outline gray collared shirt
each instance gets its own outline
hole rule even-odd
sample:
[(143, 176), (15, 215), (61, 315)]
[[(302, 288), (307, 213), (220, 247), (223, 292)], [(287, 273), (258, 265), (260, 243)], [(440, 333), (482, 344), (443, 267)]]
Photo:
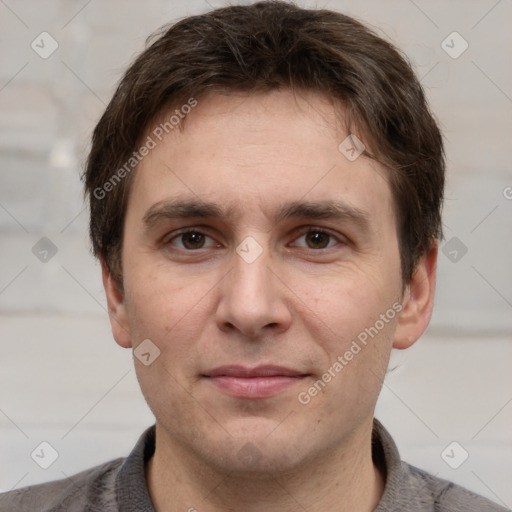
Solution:
[[(80, 473), (70, 478), (28, 487), (8, 492), (0, 495), (0, 512), (154, 512), (146, 483), (145, 466), (155, 451), (155, 431), (154, 426), (144, 432), (129, 456), (111, 461)], [(372, 443), (374, 460), (384, 471), (386, 480), (384, 493), (375, 512), (505, 512), (506, 509), (461, 487), (433, 476), (401, 461), (396, 445), (389, 434), (379, 422), (375, 419)], [(200, 506), (196, 503), (196, 508), (200, 511)], [(189, 508), (194, 509), (194, 504)]]

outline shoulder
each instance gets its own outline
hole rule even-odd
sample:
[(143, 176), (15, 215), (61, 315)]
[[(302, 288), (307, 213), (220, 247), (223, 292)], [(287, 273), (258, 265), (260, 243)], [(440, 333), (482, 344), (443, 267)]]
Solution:
[(404, 473), (408, 474), (409, 486), (416, 490), (416, 496), (424, 503), (430, 505), (425, 509), (437, 512), (505, 512), (509, 510), (491, 501), (447, 480), (441, 479), (424, 471), (402, 462)]
[(372, 455), (375, 463), (382, 468), (386, 478), (386, 482), (383, 495), (375, 512), (507, 512), (507, 509), (454, 483), (444, 480), (406, 463), (401, 461), (398, 450), (391, 436), (378, 420), (374, 420), (374, 427), (372, 441)]
[(116, 476), (125, 459), (119, 458), (64, 479), (19, 489), (0, 494), (0, 512), (76, 512), (84, 510), (108, 512), (112, 510), (117, 510), (116, 501)]

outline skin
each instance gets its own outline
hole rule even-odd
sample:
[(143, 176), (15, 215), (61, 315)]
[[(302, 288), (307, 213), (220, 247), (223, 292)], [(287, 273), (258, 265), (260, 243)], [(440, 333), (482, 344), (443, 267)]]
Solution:
[[(126, 215), (123, 246), (123, 292), (103, 264), (103, 276), (114, 337), (120, 346), (135, 348), (147, 338), (160, 349), (160, 356), (148, 367), (135, 358), (136, 371), (143, 393), (156, 418), (156, 451), (147, 468), (148, 487), (157, 511), (282, 511), (309, 510), (372, 511), (383, 493), (384, 479), (370, 457), (373, 414), (392, 348), (404, 349), (414, 343), (427, 327), (431, 314), (435, 282), (436, 242), (419, 263), (410, 283), (402, 283), (395, 213), (385, 168), (363, 155), (351, 163), (337, 148), (347, 135), (339, 121), (341, 108), (314, 92), (277, 91), (258, 95), (209, 93), (188, 115), (183, 130), (173, 130), (142, 160), (135, 174)], [(297, 370), (305, 377), (275, 395), (264, 399), (235, 398), (219, 390), (204, 374), (216, 367), (233, 364), (251, 367), (269, 363)], [(398, 301), (403, 308), (306, 406), (298, 401), (297, 394), (310, 388), (362, 332)], [(303, 214), (277, 219), (277, 211), (292, 203), (324, 204), (341, 201), (349, 213), (357, 212), (363, 219), (349, 215), (315, 218)], [(165, 203), (179, 201), (213, 203), (230, 215), (182, 218), (163, 214)], [(257, 241), (263, 252), (248, 264), (236, 250), (247, 236)], [(197, 234), (182, 236), (182, 228), (191, 228)]]

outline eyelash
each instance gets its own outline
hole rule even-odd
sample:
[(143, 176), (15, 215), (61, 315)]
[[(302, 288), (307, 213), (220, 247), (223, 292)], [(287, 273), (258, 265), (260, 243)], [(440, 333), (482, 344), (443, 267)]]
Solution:
[[(331, 241), (333, 239), (337, 241), (336, 245), (343, 242), (339, 236), (335, 235), (330, 231), (323, 228), (312, 227), (310, 226), (300, 231), (300, 233), (294, 240), (295, 243), (298, 239), (311, 233), (318, 233), (329, 236)], [(334, 246), (324, 248), (316, 249), (305, 247), (301, 247), (304, 249), (313, 251), (317, 252), (322, 250), (326, 250), (331, 248)]]
[[(328, 230), (319, 227), (307, 226), (300, 231), (298, 235), (293, 241), (295, 242), (300, 238), (311, 233), (320, 233), (328, 236), (332, 239), (336, 240), (338, 244), (345, 244), (348, 242), (344, 238), (334, 234)], [(205, 233), (199, 228), (188, 228), (176, 233), (170, 238), (166, 237), (163, 241), (164, 245), (172, 245), (172, 241), (178, 239), (182, 236), (193, 233), (202, 235), (214, 241), (214, 238)], [(331, 247), (317, 249), (305, 247), (301, 247), (304, 249), (316, 252), (333, 248)], [(188, 252), (196, 252), (202, 249), (207, 249), (204, 247), (197, 249), (176, 248)]]
[[(199, 228), (189, 228), (183, 230), (176, 233), (171, 237), (165, 237), (163, 241), (164, 245), (172, 245), (172, 241), (178, 239), (183, 236), (189, 234), (199, 234), (204, 236), (213, 240), (213, 238), (205, 233)], [(194, 252), (194, 250), (189, 249), (178, 248), (179, 250), (183, 250), (189, 252)], [(200, 249), (196, 249), (195, 251), (205, 248), (201, 247)]]

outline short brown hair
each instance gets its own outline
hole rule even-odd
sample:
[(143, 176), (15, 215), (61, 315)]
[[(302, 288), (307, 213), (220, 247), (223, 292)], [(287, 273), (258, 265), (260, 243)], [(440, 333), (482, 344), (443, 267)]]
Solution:
[(407, 61), (394, 46), (352, 18), (333, 11), (303, 9), (284, 1), (263, 1), (247, 6), (233, 6), (186, 18), (171, 27), (163, 27), (128, 69), (94, 131), (91, 148), (84, 174), (85, 187), (90, 201), (90, 232), (94, 253), (103, 260), (118, 283), (122, 284), (121, 252), (124, 221), (133, 173), (121, 171), (136, 149), (151, 122), (165, 111), (214, 90), (229, 91), (267, 91), (283, 88), (319, 91), (342, 103), (348, 116), (364, 135), (364, 144), (374, 152), (372, 156), (389, 168), (389, 180), (398, 220), (397, 230), (400, 247), (402, 274), (405, 283), (410, 280), (418, 260), (442, 234), (441, 219), (445, 164), (441, 133), (428, 107), (422, 87)]

